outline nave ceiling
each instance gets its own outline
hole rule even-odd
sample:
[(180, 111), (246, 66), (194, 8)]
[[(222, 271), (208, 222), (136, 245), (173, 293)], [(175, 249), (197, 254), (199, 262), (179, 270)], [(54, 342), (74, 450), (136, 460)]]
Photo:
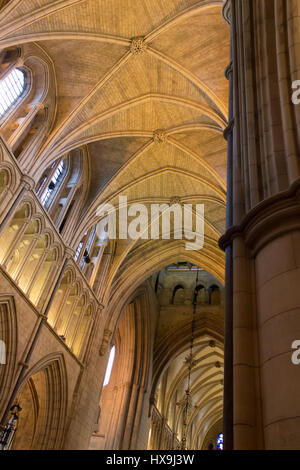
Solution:
[[(17, 46), (36, 54), (41, 51), (48, 56), (53, 65), (56, 87), (55, 116), (51, 130), (33, 157), (30, 173), (36, 180), (50, 163), (80, 146), (89, 162), (89, 180), (85, 201), (82, 208), (74, 241), (78, 241), (84, 229), (96, 221), (95, 212), (100, 202), (118, 202), (118, 195), (127, 195), (129, 202), (170, 202), (174, 197), (185, 203), (205, 203), (206, 233), (215, 254), (206, 255), (217, 263), (222, 254), (217, 247), (217, 240), (224, 230), (226, 187), (226, 146), (222, 133), (226, 126), (228, 85), (224, 74), (229, 52), (229, 29), (221, 14), (222, 1), (163, 1), (153, 0), (143, 1), (123, 0), (110, 2), (94, 0), (48, 2), (40, 0), (10, 1), (0, 13), (0, 48)], [(141, 241), (119, 241), (116, 269), (131, 256), (133, 248), (140, 249)], [(151, 241), (153, 251), (159, 251), (154, 247), (158, 242)]]

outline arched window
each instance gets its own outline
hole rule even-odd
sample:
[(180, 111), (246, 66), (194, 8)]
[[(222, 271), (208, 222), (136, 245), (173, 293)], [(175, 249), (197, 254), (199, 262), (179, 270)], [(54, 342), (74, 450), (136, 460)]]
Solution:
[(50, 198), (51, 200), (54, 193), (54, 190), (58, 187), (58, 183), (62, 180), (63, 177), (65, 172), (65, 167), (63, 159), (59, 164), (55, 172), (52, 177), (49, 185), (45, 191), (44, 192), (41, 198), (41, 202), (44, 207), (48, 207), (49, 206)]
[(217, 450), (223, 450), (223, 433), (220, 433), (217, 439)]
[(205, 302), (205, 287), (202, 285), (198, 285), (195, 290), (194, 293), (194, 298), (193, 303), (196, 304), (204, 304)]
[(114, 345), (111, 349), (107, 366), (104, 380), (103, 385), (104, 386), (108, 385), (109, 383), (113, 365), (115, 356), (115, 347)]
[(26, 83), (25, 73), (20, 69), (16, 68), (3, 80), (0, 81), (0, 119), (21, 96), (24, 92)]
[(89, 264), (91, 261), (90, 257), (90, 253), (95, 236), (96, 232), (96, 226), (95, 226), (92, 231), (86, 246), (85, 249), (83, 256), (80, 263), (80, 267), (82, 270), (85, 266), (85, 264)]
[(78, 246), (75, 253), (74, 260), (77, 261), (81, 252), (83, 245), (83, 241), (81, 241)]

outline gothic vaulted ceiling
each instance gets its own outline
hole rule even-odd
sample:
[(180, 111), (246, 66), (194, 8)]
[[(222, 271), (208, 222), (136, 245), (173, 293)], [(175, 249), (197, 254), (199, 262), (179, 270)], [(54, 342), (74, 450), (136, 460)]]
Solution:
[(169, 202), (176, 198), (182, 202), (205, 203), (205, 247), (199, 252), (186, 252), (183, 241), (144, 240), (124, 241), (118, 243), (110, 277), (112, 290), (117, 283), (125, 293), (130, 272), (130, 288), (141, 282), (143, 272), (147, 276), (177, 259), (187, 259), (213, 273), (219, 280), (223, 280), (224, 258), (216, 243), (224, 230), (226, 190), (226, 145), (222, 134), (226, 126), (228, 85), (223, 72), (229, 61), (229, 28), (221, 16), (222, 0), (11, 0), (0, 13), (0, 48), (18, 45), (24, 49), (34, 47), (46, 54), (53, 65), (56, 85), (56, 114), (51, 131), (33, 157), (30, 174), (37, 179), (50, 162), (78, 147), (83, 147), (90, 166), (90, 179), (85, 203), (78, 220), (78, 230), (74, 238), (75, 244), (84, 230), (96, 221), (96, 209), (100, 202), (116, 202), (119, 195), (128, 195), (128, 202)]

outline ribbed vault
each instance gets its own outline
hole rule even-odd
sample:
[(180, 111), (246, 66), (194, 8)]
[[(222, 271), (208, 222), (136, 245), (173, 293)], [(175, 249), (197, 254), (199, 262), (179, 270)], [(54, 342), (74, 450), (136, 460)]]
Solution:
[[(174, 203), (205, 204), (205, 240), (203, 249), (194, 252), (186, 251), (185, 240), (154, 240), (139, 238), (135, 240), (119, 240), (108, 245), (96, 281), (99, 299), (104, 305), (103, 322), (107, 330), (115, 332), (126, 304), (135, 291), (150, 276), (171, 263), (181, 260), (195, 264), (213, 275), (220, 283), (224, 283), (224, 255), (218, 247), (218, 241), (225, 229), (226, 179), (226, 145), (222, 134), (227, 125), (228, 84), (223, 72), (229, 61), (229, 28), (221, 14), (223, 0), (53, 0), (11, 0), (0, 10), (0, 50), (17, 45), (26, 56), (43, 54), (51, 65), (55, 113), (49, 130), (39, 144), (33, 147), (26, 163), (26, 171), (37, 183), (52, 162), (72, 154), (73, 149), (81, 149), (87, 174), (82, 191), (82, 202), (75, 216), (73, 233), (68, 235), (68, 242), (75, 251), (85, 232), (98, 223), (97, 208), (103, 203), (118, 205), (119, 196), (127, 196), (128, 203), (144, 203), (149, 210), (151, 204)], [(201, 406), (201, 413), (192, 414), (193, 433), (190, 437), (190, 446), (198, 447), (208, 431), (220, 419), (222, 404), (222, 367), (213, 370), (215, 362), (222, 362), (222, 334), (218, 336), (215, 349), (207, 345), (216, 333), (202, 324), (196, 350), (199, 366), (195, 372), (194, 398)], [(174, 369), (170, 374), (165, 406), (171, 410), (175, 391), (181, 402), (186, 379), (182, 363), (188, 347), (188, 338), (173, 355)], [(178, 405), (175, 420), (181, 419)]]
[[(33, 152), (30, 172), (37, 180), (51, 162), (78, 147), (84, 147), (90, 170), (89, 188), (78, 218), (77, 231), (73, 238), (75, 248), (86, 229), (97, 222), (96, 211), (101, 202), (118, 203), (118, 195), (127, 195), (128, 202), (157, 203), (170, 202), (175, 196), (183, 203), (205, 203), (205, 227), (208, 249), (216, 252), (214, 258), (222, 257), (217, 247), (217, 240), (224, 231), (226, 188), (226, 146), (222, 135), (227, 119), (227, 83), (223, 72), (228, 62), (229, 44), (229, 30), (221, 15), (222, 1), (194, 0), (141, 1), (117, 0), (108, 4), (106, 0), (56, 1), (48, 2), (40, 0), (18, 1), (12, 0), (0, 11), (0, 48), (16, 45), (25, 49), (34, 44), (50, 58), (53, 64), (57, 86), (56, 101), (56, 114), (52, 129), (40, 147)], [(147, 252), (149, 243), (136, 240), (117, 243), (117, 253), (108, 278), (112, 281), (119, 268), (132, 265), (135, 252)], [(152, 257), (161, 251), (160, 243), (153, 241)], [(152, 259), (154, 265), (160, 261)]]

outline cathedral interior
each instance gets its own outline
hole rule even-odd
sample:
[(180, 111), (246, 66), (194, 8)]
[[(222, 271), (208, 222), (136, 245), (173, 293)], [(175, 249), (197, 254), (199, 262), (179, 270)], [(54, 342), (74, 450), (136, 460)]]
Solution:
[[(0, 450), (239, 450), (300, 449), (300, 375), (293, 357), (293, 343), (300, 339), (300, 106), (292, 102), (293, 83), (300, 79), (300, 0), (0, 0)], [(176, 236), (175, 221), (170, 229), (173, 237), (121, 236), (114, 239), (99, 230), (99, 207), (109, 204), (121, 214), (120, 198), (150, 210), (153, 205), (204, 206), (204, 243), (200, 250), (187, 250), (186, 239)]]

